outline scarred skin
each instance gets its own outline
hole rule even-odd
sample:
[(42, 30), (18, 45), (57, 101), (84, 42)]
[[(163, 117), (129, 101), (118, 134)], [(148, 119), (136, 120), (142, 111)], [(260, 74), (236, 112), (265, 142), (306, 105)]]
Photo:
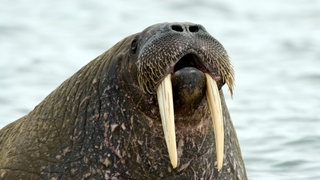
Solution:
[[(222, 103), (225, 133), (225, 152), (223, 168), (218, 172), (215, 154), (214, 132), (204, 92), (202, 88), (186, 99), (186, 102), (193, 101), (198, 105), (187, 106), (176, 99), (183, 99), (184, 93), (179, 93), (179, 81), (186, 82), (177, 78), (177, 86), (174, 90), (183, 97), (175, 97), (175, 109), (176, 133), (178, 156), (178, 167), (173, 169), (169, 159), (166, 144), (164, 138), (156, 94), (156, 90), (163, 77), (169, 73), (175, 74), (174, 66), (186, 53), (195, 53), (200, 48), (196, 41), (214, 41), (214, 39), (202, 40), (189, 33), (200, 33), (209, 35), (202, 26), (189, 23), (164, 23), (154, 25), (141, 32), (125, 38), (110, 49), (85, 66), (64, 82), (28, 114), (0, 130), (0, 179), (111, 179), (201, 179), (247, 179), (244, 165), (236, 134), (221, 89), (220, 96)], [(172, 52), (161, 46), (170, 43), (166, 37), (169, 33), (171, 41), (177, 39), (171, 48), (177, 47), (176, 43), (189, 44), (185, 51), (180, 53), (178, 58), (166, 63), (171, 65), (159, 65), (156, 58), (148, 60), (155, 72), (148, 72), (144, 69), (145, 61), (142, 57), (152, 45), (165, 52), (171, 57)], [(227, 67), (229, 63), (219, 66), (220, 58), (215, 58), (210, 65), (199, 50), (198, 55), (202, 65), (198, 73), (210, 73), (217, 81), (219, 88), (227, 81), (219, 69)], [(216, 52), (210, 49), (213, 57), (220, 57), (223, 47), (217, 42), (213, 43), (219, 47)], [(190, 82), (192, 88), (205, 87), (202, 83), (199, 87), (201, 80)], [(157, 77), (151, 84), (149, 78)], [(154, 57), (154, 52), (150, 51), (150, 57)], [(179, 34), (186, 37), (182, 38), (174, 34)], [(198, 31), (189, 28), (197, 27)], [(189, 78), (188, 73), (183, 78)]]

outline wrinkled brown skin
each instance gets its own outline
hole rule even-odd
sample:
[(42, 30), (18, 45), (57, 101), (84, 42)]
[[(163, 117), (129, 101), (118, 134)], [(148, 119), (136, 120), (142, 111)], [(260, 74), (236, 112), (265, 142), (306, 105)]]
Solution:
[[(222, 91), (220, 90), (223, 110), (225, 133), (225, 152), (223, 169), (218, 173), (215, 156), (214, 134), (205, 96), (201, 101), (200, 105), (189, 115), (181, 115), (176, 117), (176, 133), (179, 164), (174, 170), (170, 163), (162, 129), (156, 95), (142, 90), (138, 83), (136, 62), (138, 53), (133, 53), (132, 40), (137, 39), (149, 38), (150, 34), (142, 32), (125, 38), (110, 49), (85, 66), (64, 82), (28, 114), (0, 130), (0, 179), (79, 179), (83, 178), (106, 179), (155, 179), (159, 178), (170, 179), (179, 179), (183, 178), (192, 179), (247, 179), (245, 170), (235, 130), (232, 124)], [(156, 29), (164, 24), (161, 24), (150, 27)]]

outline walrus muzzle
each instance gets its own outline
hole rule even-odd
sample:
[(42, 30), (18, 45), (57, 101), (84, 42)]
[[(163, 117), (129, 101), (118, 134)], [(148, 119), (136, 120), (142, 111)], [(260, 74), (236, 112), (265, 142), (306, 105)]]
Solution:
[[(172, 89), (171, 76), (169, 73), (165, 78), (158, 87), (157, 92), (159, 107), (162, 123), (164, 134), (171, 163), (174, 169), (177, 165), (177, 153), (175, 132), (174, 113), (173, 96)], [(205, 74), (206, 76), (206, 83), (207, 87), (206, 92), (207, 100), (211, 115), (212, 119), (212, 122), (215, 134), (216, 150), (217, 163), (219, 171), (222, 168), (224, 151), (224, 138), (223, 119), (219, 91), (216, 83), (209, 74)]]
[(182, 26), (173, 25), (165, 25), (161, 30), (154, 32), (147, 32), (154, 35), (146, 41), (141, 49), (137, 63), (138, 71), (138, 78), (140, 86), (146, 92), (152, 94), (156, 92), (158, 100), (159, 109), (166, 143), (171, 163), (174, 169), (178, 164), (176, 141), (173, 92), (171, 79), (171, 75), (175, 73), (176, 68), (181, 66), (186, 67), (192, 67), (198, 70), (205, 75), (206, 85), (206, 93), (207, 105), (211, 116), (215, 139), (217, 166), (219, 171), (223, 167), (224, 146), (224, 131), (223, 118), (219, 91), (226, 82), (232, 95), (233, 81), (233, 70), (226, 51), (220, 43), (207, 33), (202, 26), (193, 24)]

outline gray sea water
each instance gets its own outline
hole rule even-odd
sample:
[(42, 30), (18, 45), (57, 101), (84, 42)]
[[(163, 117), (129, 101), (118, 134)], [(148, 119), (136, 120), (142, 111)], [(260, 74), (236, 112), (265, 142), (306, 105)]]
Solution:
[(157, 1), (145, 0), (90, 1), (80, 0), (63, 1), (35, 0), (0, 0), (0, 128), (29, 112), (43, 99), (60, 84), (84, 65), (123, 38), (156, 23), (170, 21), (190, 21), (204, 25), (209, 32), (224, 45), (232, 59), (236, 74), (236, 85), (234, 99), (227, 95), (227, 102), (235, 125), (245, 161), (249, 179), (289, 179), (320, 179), (320, 30), (320, 1), (314, 0), (274, 0), (262, 1), (242, 0), (238, 1), (224, 0), (178, 0), (174, 1), (168, 0)]

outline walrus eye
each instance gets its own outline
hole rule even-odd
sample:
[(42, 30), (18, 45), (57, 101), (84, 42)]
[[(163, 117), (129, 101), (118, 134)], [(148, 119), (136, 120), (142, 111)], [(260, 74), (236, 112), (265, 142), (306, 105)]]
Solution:
[(135, 53), (137, 48), (137, 41), (138, 40), (134, 39), (131, 44), (131, 49), (132, 53)]

